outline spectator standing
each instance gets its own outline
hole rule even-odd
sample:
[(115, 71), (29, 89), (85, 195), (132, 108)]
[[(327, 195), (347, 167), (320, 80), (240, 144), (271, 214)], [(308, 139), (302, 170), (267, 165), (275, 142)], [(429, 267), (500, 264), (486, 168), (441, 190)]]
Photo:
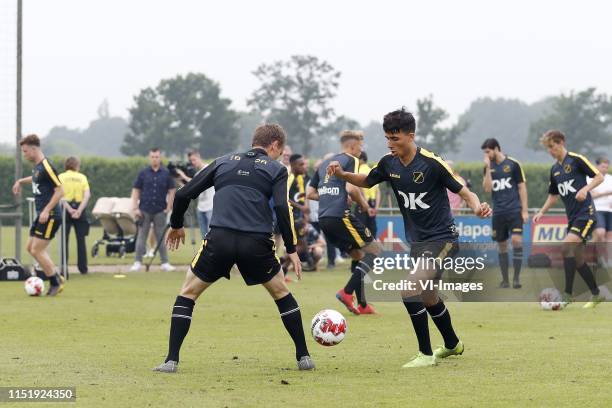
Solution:
[[(210, 228), (210, 223), (213, 211), (213, 200), (215, 192), (214, 186), (202, 192), (198, 197), (197, 208), (197, 217), (202, 239), (204, 239)], [(197, 151), (190, 151), (188, 154), (188, 159), (193, 167), (198, 172), (206, 168), (208, 165), (203, 162), (200, 153)], [(192, 178), (188, 176), (181, 170), (177, 169), (177, 173), (185, 183), (189, 182)]]
[(158, 242), (161, 261), (161, 270), (170, 271), (176, 269), (169, 263), (166, 245), (163, 235), (167, 222), (167, 215), (171, 212), (176, 190), (174, 180), (169, 171), (161, 163), (161, 153), (159, 148), (152, 148), (149, 152), (149, 166), (141, 170), (133, 185), (132, 196), (134, 211), (140, 222), (136, 243), (136, 252), (135, 261), (129, 271), (137, 271), (141, 270), (143, 255), (145, 254), (147, 237), (152, 223), (154, 228), (156, 238)]
[(71, 226), (75, 231), (77, 246), (77, 263), (78, 269), (81, 274), (86, 274), (88, 271), (88, 266), (86, 242), (86, 237), (89, 232), (89, 224), (86, 213), (86, 209), (91, 196), (89, 183), (87, 177), (80, 172), (80, 160), (76, 157), (71, 156), (66, 159), (65, 164), (65, 171), (58, 176), (64, 190), (64, 207), (66, 211), (65, 226), (66, 237), (65, 238), (65, 246), (66, 262), (68, 262), (69, 256), (69, 237)]

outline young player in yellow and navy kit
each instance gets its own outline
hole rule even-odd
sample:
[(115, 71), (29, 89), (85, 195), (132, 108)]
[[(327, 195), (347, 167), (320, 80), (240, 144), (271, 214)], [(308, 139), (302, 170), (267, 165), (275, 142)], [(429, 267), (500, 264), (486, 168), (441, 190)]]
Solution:
[[(590, 191), (603, 182), (603, 176), (596, 167), (592, 165), (588, 159), (582, 155), (567, 151), (565, 144), (565, 136), (560, 130), (551, 130), (542, 135), (541, 142), (556, 161), (551, 168), (548, 197), (542, 208), (534, 217), (534, 223), (538, 222), (542, 215), (557, 201), (560, 195), (565, 208), (568, 221), (567, 234), (563, 242), (563, 250), (565, 278), (564, 302), (569, 305), (573, 300), (573, 283), (576, 270), (580, 274), (592, 293), (591, 301), (585, 304), (584, 308), (592, 308), (605, 299), (600, 294), (594, 275), (584, 258), (584, 246), (596, 224), (595, 211)], [(593, 178), (587, 183), (587, 176)]]
[(55, 168), (44, 155), (40, 148), (40, 140), (37, 135), (32, 134), (21, 139), (20, 144), (23, 155), (29, 161), (33, 163), (32, 176), (17, 180), (13, 186), (13, 193), (17, 195), (21, 190), (21, 184), (31, 183), (33, 192), (35, 207), (37, 215), (30, 229), (30, 237), (27, 243), (27, 250), (36, 259), (51, 284), (46, 296), (55, 296), (63, 290), (63, 277), (56, 272), (54, 264), (47, 252), (47, 248), (61, 224), (61, 215), (59, 203), (63, 195), (63, 189)]
[[(349, 185), (345, 181), (327, 173), (327, 167), (330, 162), (335, 162), (347, 172), (357, 172), (359, 168), (358, 156), (360, 155), (363, 138), (362, 132), (354, 131), (343, 131), (340, 140), (343, 151), (327, 160), (323, 161), (315, 173), (308, 188), (308, 199), (319, 201), (319, 208), (318, 212), (319, 224), (328, 241), (341, 250), (347, 252), (352, 257), (351, 274), (345, 286), (336, 293), (336, 297), (352, 314), (374, 314), (375, 310), (367, 301), (362, 289), (364, 276), (370, 272), (375, 258), (382, 250), (381, 245), (375, 241), (371, 232), (360, 220), (350, 213), (350, 208), (348, 203), (349, 197), (367, 213), (369, 207), (361, 190)], [(353, 292), (356, 296), (359, 305), (354, 305)]]
[[(416, 123), (411, 113), (402, 109), (387, 114), (384, 118), (383, 127), (391, 153), (383, 157), (375, 168), (367, 175), (345, 172), (337, 161), (328, 165), (328, 173), (359, 187), (368, 188), (385, 181), (390, 184), (402, 214), (406, 236), (412, 243), (410, 256), (414, 258), (423, 257), (444, 259), (452, 256), (456, 253), (458, 236), (446, 189), (458, 193), (478, 217), (489, 217), (492, 211), (486, 203), (481, 204), (477, 197), (455, 177), (449, 166), (438, 156), (414, 143)], [(403, 367), (408, 368), (436, 365), (437, 359), (464, 353), (464, 346), (455, 333), (448, 310), (438, 295), (437, 289), (420, 290), (418, 285), (414, 294), (404, 295), (404, 304), (410, 316), (419, 346), (419, 353)], [(444, 346), (432, 351), (428, 326), (428, 312), (444, 339)], [(439, 280), (442, 271), (435, 270), (429, 273), (430, 279)], [(428, 271), (417, 270), (417, 275), (423, 272), (426, 276)]]
[(510, 237), (513, 250), (513, 264), (514, 268), (513, 285), (515, 289), (521, 288), (519, 277), (523, 258), (523, 225), (528, 219), (528, 204), (526, 180), (522, 167), (518, 161), (502, 153), (499, 143), (495, 138), (485, 139), (481, 147), (484, 153), (484, 160), (485, 164), (483, 182), (485, 192), (491, 192), (493, 203), (492, 230), (492, 239), (498, 243), (499, 252), (498, 256), (502, 277), (501, 288), (509, 288), (508, 269), (508, 241)]

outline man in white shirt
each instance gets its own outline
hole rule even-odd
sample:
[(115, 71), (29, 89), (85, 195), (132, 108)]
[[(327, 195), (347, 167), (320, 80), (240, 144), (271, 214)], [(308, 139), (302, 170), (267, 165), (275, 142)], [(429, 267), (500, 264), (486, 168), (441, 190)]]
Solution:
[[(197, 209), (197, 217), (202, 239), (204, 239), (209, 230), (212, 216), (213, 206), (213, 200), (215, 192), (214, 186), (200, 193), (198, 198)], [(188, 158), (192, 166), (199, 172), (208, 166), (204, 163), (199, 152), (195, 150), (188, 152)], [(188, 182), (192, 179), (186, 175), (179, 169), (177, 169), (177, 174), (186, 182)]]
[(612, 266), (612, 175), (608, 174), (609, 164), (609, 159), (600, 156), (596, 161), (597, 168), (604, 176), (604, 181), (597, 187), (592, 190), (591, 193), (596, 211), (596, 226), (593, 236), (595, 242), (602, 243), (598, 251), (600, 260), (605, 265)]

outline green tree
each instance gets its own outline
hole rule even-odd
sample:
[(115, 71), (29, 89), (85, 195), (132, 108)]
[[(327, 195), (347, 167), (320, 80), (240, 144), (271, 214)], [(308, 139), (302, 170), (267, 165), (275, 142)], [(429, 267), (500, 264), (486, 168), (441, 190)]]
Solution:
[(135, 104), (130, 110), (129, 130), (125, 137), (121, 151), (127, 155), (145, 155), (151, 147), (159, 147), (164, 153), (180, 155), (191, 149), (198, 149), (203, 157), (216, 157), (234, 149), (238, 142), (237, 113), (230, 108), (231, 101), (220, 96), (221, 90), (219, 84), (202, 74), (190, 73), (185, 76), (179, 75), (173, 78), (162, 80), (156, 88), (144, 88), (134, 99)]
[(278, 122), (287, 132), (290, 144), (294, 146), (294, 150), (309, 156), (315, 145), (335, 119), (334, 109), (330, 105), (330, 101), (336, 96), (336, 92), (339, 85), (338, 81), (341, 74), (325, 61), (321, 61), (316, 56), (292, 56), (289, 60), (260, 65), (253, 73), (261, 83), (260, 87), (254, 91), (248, 102), (249, 106), (263, 115), (267, 121)]
[(567, 143), (571, 150), (590, 155), (606, 151), (612, 143), (612, 98), (605, 94), (597, 94), (595, 88), (589, 88), (583, 91), (577, 92), (572, 91), (568, 94), (562, 94), (552, 99), (552, 109), (540, 119), (531, 124), (527, 145), (535, 149), (543, 149), (539, 142), (541, 135), (549, 129), (560, 129), (567, 136)]
[(431, 95), (417, 101), (417, 120), (416, 143), (433, 152), (440, 155), (447, 152), (457, 152), (459, 149), (458, 136), (468, 128), (468, 122), (460, 122), (448, 128), (444, 128), (440, 126), (441, 122), (445, 121), (449, 116), (447, 112), (441, 108), (434, 105), (433, 98)]

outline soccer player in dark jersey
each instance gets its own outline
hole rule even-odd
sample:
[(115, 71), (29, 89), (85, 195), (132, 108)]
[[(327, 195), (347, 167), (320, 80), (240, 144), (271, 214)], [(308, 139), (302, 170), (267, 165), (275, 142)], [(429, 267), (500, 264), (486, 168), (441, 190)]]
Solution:
[[(461, 196), (476, 215), (482, 218), (491, 216), (491, 210), (487, 203), (480, 203), (478, 197), (459, 181), (450, 168), (440, 157), (415, 144), (415, 135), (416, 123), (413, 115), (402, 108), (385, 115), (383, 125), (388, 147), (391, 153), (383, 157), (368, 175), (347, 172), (338, 161), (330, 163), (327, 170), (337, 178), (363, 188), (369, 188), (384, 181), (388, 182), (392, 188), (403, 217), (406, 235), (412, 242), (410, 257), (415, 258), (421, 257), (445, 259), (457, 252), (458, 235), (448, 199), (447, 189)], [(437, 359), (463, 354), (464, 346), (455, 333), (448, 310), (438, 295), (437, 288), (422, 290), (421, 285), (416, 285), (416, 291), (402, 293), (404, 304), (410, 316), (419, 346), (419, 351), (415, 357), (402, 367), (408, 368), (429, 366), (437, 364)], [(427, 311), (444, 339), (444, 345), (432, 351), (429, 334)], [(425, 269), (433, 266), (426, 264), (415, 272), (415, 276), (430, 279), (439, 279), (442, 271)]]
[[(345, 305), (349, 311), (357, 315), (362, 314), (375, 314), (373, 306), (367, 303), (363, 289), (363, 278), (372, 268), (374, 259), (382, 252), (382, 247), (374, 238), (370, 230), (350, 212), (349, 197), (361, 207), (364, 212), (372, 211), (367, 202), (361, 190), (332, 175), (326, 174), (328, 163), (335, 162), (347, 172), (358, 172), (360, 155), (363, 141), (363, 133), (356, 131), (344, 131), (341, 135), (340, 142), (342, 146), (342, 152), (333, 156), (322, 163), (314, 175), (308, 188), (307, 199), (320, 201), (318, 213), (320, 227), (328, 240), (342, 251), (346, 252), (352, 257), (351, 275), (345, 287), (339, 290), (336, 295), (337, 299)], [(356, 294), (358, 306), (354, 304), (353, 293)]]
[(308, 216), (309, 212), (306, 196), (306, 187), (310, 179), (307, 173), (306, 161), (301, 154), (292, 154), (289, 159), (290, 165), (290, 172), (288, 181), (289, 185), (289, 201), (293, 208), (293, 213), (295, 221)]
[(297, 364), (300, 370), (310, 370), (315, 367), (306, 345), (299, 305), (285, 284), (279, 261), (275, 254), (272, 233), (272, 210), (269, 203), (274, 197), (274, 209), (287, 252), (297, 277), (301, 279), (301, 264), (296, 251), (296, 238), (291, 207), (287, 198), (287, 169), (277, 160), (282, 153), (286, 138), (284, 130), (277, 124), (265, 124), (256, 128), (252, 142), (252, 149), (244, 153), (227, 155), (216, 159), (176, 193), (167, 241), (168, 247), (173, 251), (185, 242), (183, 218), (191, 200), (196, 199), (201, 192), (215, 186), (214, 207), (210, 230), (192, 262), (173, 308), (170, 331), (169, 351), (164, 363), (153, 370), (164, 372), (176, 372), (178, 363), (180, 347), (189, 329), (195, 302), (204, 291), (221, 277), (230, 278), (230, 270), (235, 263), (247, 285), (263, 284), (275, 301), (284, 325), (295, 344)]
[(484, 153), (484, 170), (483, 187), (485, 192), (492, 193), (493, 208), (492, 225), (492, 239), (498, 243), (499, 253), (499, 261), (502, 277), (501, 288), (509, 288), (508, 269), (509, 264), (508, 253), (508, 238), (510, 238), (513, 249), (513, 265), (514, 269), (513, 282), (513, 288), (521, 288), (520, 279), (520, 273), (523, 257), (523, 224), (528, 221), (528, 201), (525, 175), (519, 162), (503, 153), (497, 140), (492, 137), (484, 141), (481, 147)]
[(47, 247), (61, 225), (61, 215), (59, 203), (63, 195), (63, 189), (55, 168), (45, 156), (40, 147), (40, 140), (37, 135), (31, 134), (21, 139), (20, 144), (23, 155), (26, 159), (34, 164), (31, 176), (17, 180), (12, 189), (14, 194), (18, 195), (21, 190), (21, 184), (31, 183), (37, 215), (30, 229), (30, 236), (27, 242), (27, 250), (36, 260), (42, 268), (50, 283), (47, 296), (55, 296), (63, 290), (64, 278), (56, 272), (54, 264), (47, 251)]
[[(572, 302), (573, 283), (576, 269), (592, 293), (591, 301), (585, 304), (583, 308), (592, 308), (605, 299), (600, 293), (593, 273), (584, 259), (584, 247), (596, 223), (594, 206), (590, 191), (603, 181), (603, 175), (582, 155), (567, 151), (565, 144), (565, 136), (560, 130), (549, 130), (541, 137), (541, 143), (556, 161), (551, 168), (548, 197), (540, 211), (532, 218), (535, 224), (557, 200), (560, 196), (565, 208), (568, 220), (567, 233), (562, 246), (565, 277), (565, 290), (563, 296), (566, 305)], [(591, 181), (587, 183), (587, 176), (592, 177)]]

